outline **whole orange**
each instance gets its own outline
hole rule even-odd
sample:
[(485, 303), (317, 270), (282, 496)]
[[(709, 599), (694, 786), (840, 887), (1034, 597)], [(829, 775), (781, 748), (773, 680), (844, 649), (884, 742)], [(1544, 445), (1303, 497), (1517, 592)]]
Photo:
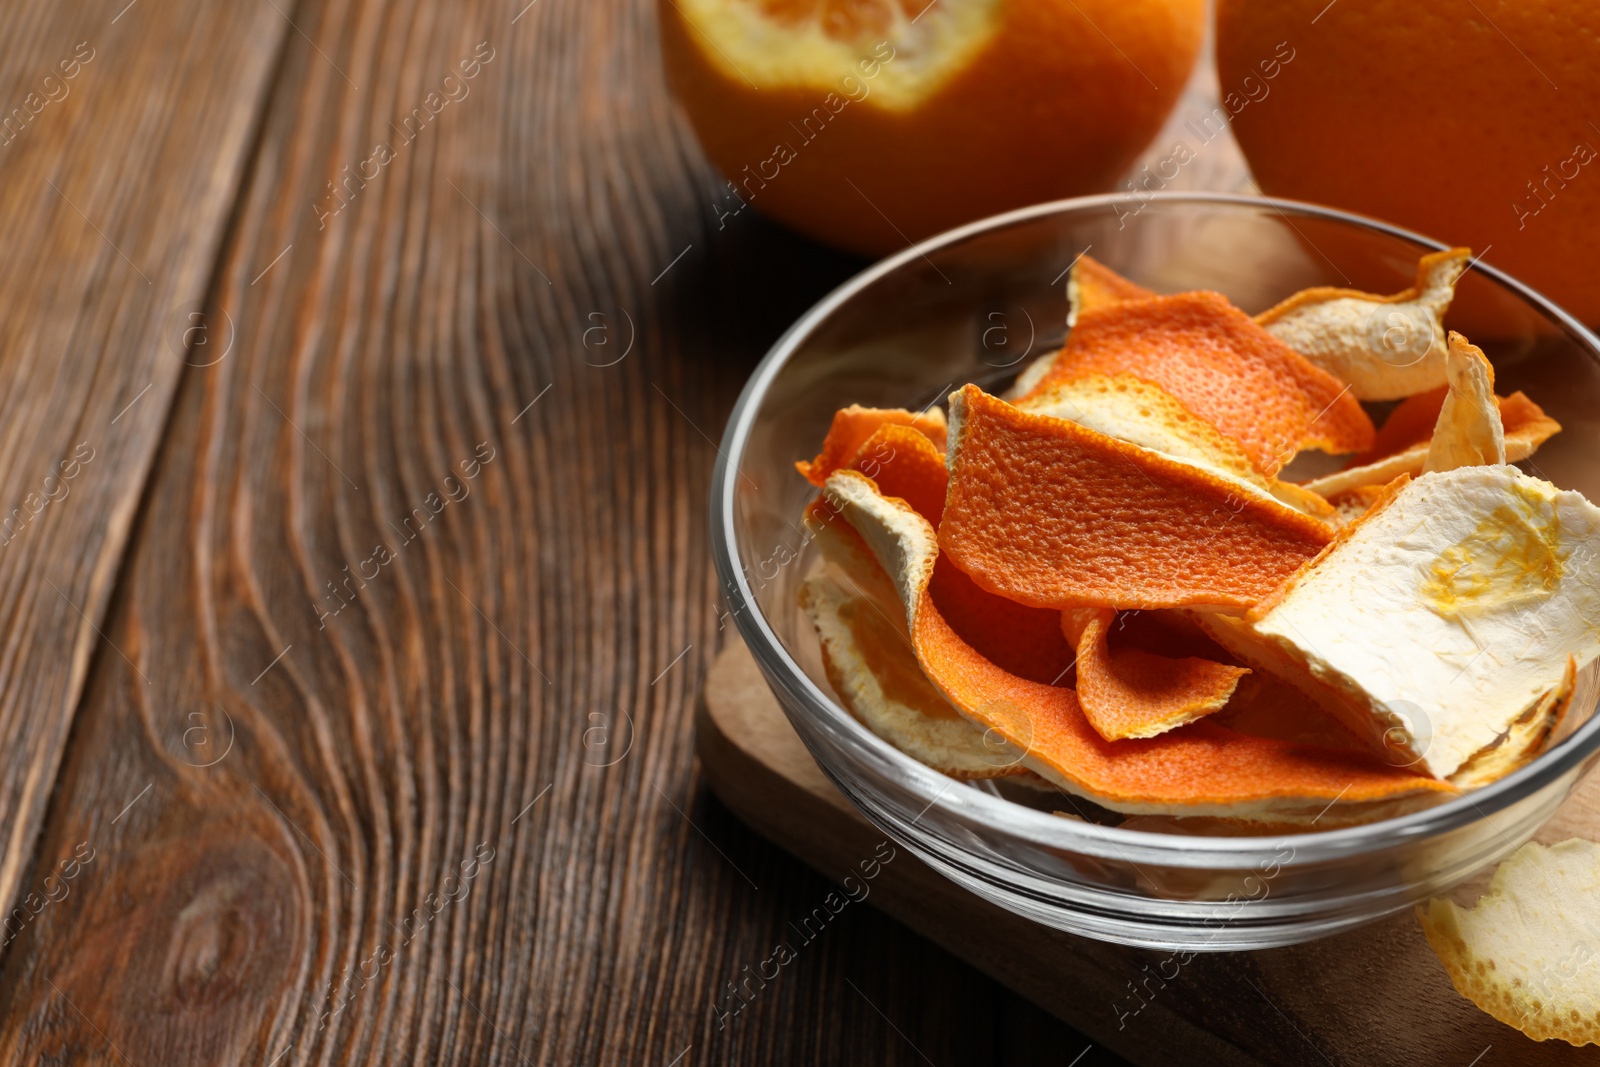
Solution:
[(1600, 317), (1600, 77), (1600, 6), (1589, 0), (1220, 0), (1217, 18), (1218, 69), (1223, 91), (1243, 91), (1259, 60), (1287, 41), (1294, 53), (1265, 98), (1238, 113), (1233, 128), (1263, 192), (1333, 205), (1399, 223), (1450, 244), (1464, 245), (1540, 290), (1589, 323)]
[(747, 209), (758, 210), (820, 240), (865, 254), (882, 254), (966, 221), (1033, 202), (1108, 189), (1153, 137), (1184, 86), (1202, 35), (1204, 0), (660, 0), (662, 45), (669, 76), (703, 146), (729, 183), (714, 206), (722, 226)]

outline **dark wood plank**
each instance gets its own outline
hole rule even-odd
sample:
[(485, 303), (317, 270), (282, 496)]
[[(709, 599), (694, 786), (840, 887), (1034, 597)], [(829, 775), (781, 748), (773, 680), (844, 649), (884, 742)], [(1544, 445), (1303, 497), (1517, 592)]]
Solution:
[[(504, 2), (310, 0), (301, 4), (214, 290), (239, 332), (229, 358), (185, 375), (106, 631), (126, 654), (97, 660), (33, 875), (68, 890), (22, 931), (0, 977), (0, 1057), (8, 1061), (162, 1063), (1037, 1063), (1069, 1061), (1084, 1049), (1074, 1034), (869, 908), (851, 908), (736, 1017), (717, 1023), (725, 994), (831, 887), (749, 832), (706, 795), (693, 759), (692, 699), (720, 638), (704, 521), (714, 435), (759, 354), (807, 304), (858, 267), (749, 217), (717, 230), (718, 187), (669, 101), (655, 58), (655, 8), (643, 0)], [(478, 74), (410, 140), (404, 120), (487, 40)], [(327, 183), (359, 170), (381, 141), (394, 155), (331, 202)], [(1079, 1067), (1112, 1062), (1092, 1049)]]
[(20, 0), (0, 13), (0, 368), (0, 911), (0, 953), (51, 891), (25, 876), (91, 659), (120, 656), (97, 632), (173, 392), (186, 359), (205, 359), (203, 341), (223, 344), (223, 328), (206, 337), (188, 313), (204, 308), (210, 273), (255, 133), (272, 62), (288, 25), (268, 2), (213, 4), (197, 0), (96, 0), (86, 5)]

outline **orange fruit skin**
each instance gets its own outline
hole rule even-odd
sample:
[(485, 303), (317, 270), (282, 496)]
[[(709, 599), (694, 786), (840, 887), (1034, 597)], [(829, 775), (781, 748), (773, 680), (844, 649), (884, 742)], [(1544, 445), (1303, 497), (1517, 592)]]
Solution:
[(795, 467), (806, 479), (819, 488), (824, 485), (829, 475), (849, 463), (882, 426), (906, 426), (923, 435), (941, 451), (946, 445), (946, 430), (943, 411), (935, 409), (928, 413), (913, 413), (904, 409), (881, 409), (852, 405), (836, 412), (819, 454), (812, 461), (798, 461)]
[[(822, 104), (828, 90), (765, 85), (757, 88), (722, 66), (673, 0), (659, 0), (661, 40), (668, 77), (708, 157), (735, 186), (713, 204), (721, 229), (752, 208), (822, 242), (875, 257), (971, 220), (1036, 202), (1109, 190), (1156, 134), (1186, 84), (1203, 32), (1204, 0), (1003, 0), (996, 34), (970, 62), (907, 112), (890, 111), (874, 104), (870, 81), (809, 140), (798, 126)], [(793, 157), (779, 167), (770, 162), (779, 145), (789, 146)], [(890, 65), (910, 58), (898, 49)]]
[(1195, 414), (1238, 442), (1262, 474), (1275, 475), (1301, 446), (1322, 447), (1337, 454), (1370, 448), (1374, 437), (1373, 423), (1347, 387), (1288, 347), (1217, 293), (1197, 291), (1139, 300), (1116, 300), (1082, 310), (1059, 356), (1028, 395), (1044, 393), (1053, 383), (1091, 375), (1129, 373), (1167, 391)]
[(1208, 473), (1060, 419), (1026, 413), (967, 384), (960, 393), (965, 409), (937, 539), (946, 556), (981, 587), (1018, 603), (1038, 608), (1106, 607), (1139, 609), (1220, 605), (1248, 607), (1267, 597), (1327, 545), (1334, 533), (1326, 524), (1281, 505), (1238, 495), (1234, 486)]
[(1094, 730), (1107, 740), (1154, 736), (1220, 709), (1229, 701), (1241, 678), (1252, 672), (1248, 669), (1195, 657), (1169, 658), (1131, 647), (1110, 649), (1109, 638), (1115, 614), (1111, 609), (1103, 609), (1090, 620), (1077, 644), (1076, 689), (1081, 709)]
[(1232, 125), (1259, 185), (1268, 194), (1324, 203), (1391, 221), (1446, 242), (1467, 245), (1592, 325), (1600, 320), (1600, 167), (1600, 98), (1600, 5), (1584, 0), (1343, 0), (1328, 8), (1326, 0), (1219, 0), (1217, 23), (1218, 70), (1223, 92), (1237, 91), (1282, 41), (1291, 43), (1295, 55), (1271, 82), (1268, 96), (1241, 109)]

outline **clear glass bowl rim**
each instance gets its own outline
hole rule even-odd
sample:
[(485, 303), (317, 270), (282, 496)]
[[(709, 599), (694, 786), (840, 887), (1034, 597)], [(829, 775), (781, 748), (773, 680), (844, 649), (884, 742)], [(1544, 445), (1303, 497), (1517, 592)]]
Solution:
[[(1433, 808), (1361, 826), (1313, 833), (1238, 838), (1167, 834), (1100, 826), (1034, 810), (976, 789), (951, 790), (954, 781), (906, 755), (868, 731), (800, 668), (767, 622), (734, 555), (736, 474), (758, 409), (774, 379), (793, 353), (835, 310), (870, 285), (916, 259), (983, 234), (1048, 216), (1111, 207), (1121, 194), (1104, 194), (1046, 202), (982, 219), (939, 234), (869, 266), (828, 293), (783, 333), (751, 374), (730, 415), (712, 474), (710, 524), (714, 562), (722, 591), (735, 590), (739, 601), (732, 613), (738, 631), (770, 682), (775, 680), (851, 752), (868, 749), (897, 768), (897, 784), (928, 805), (1039, 847), (1110, 859), (1143, 861), (1195, 868), (1249, 866), (1268, 848), (1290, 847), (1290, 859), (1277, 861), (1284, 866), (1305, 866), (1386, 852), (1399, 844), (1439, 836), (1483, 819), (1533, 794), (1584, 763), (1600, 749), (1600, 713), (1593, 716), (1556, 747), (1507, 777)], [(1147, 195), (1152, 202), (1261, 208), (1339, 222), (1440, 250), (1451, 247), (1410, 230), (1353, 213), (1288, 199), (1213, 192), (1159, 192)], [(1470, 266), (1521, 298), (1566, 331), (1599, 364), (1600, 338), (1536, 290), (1476, 259)]]

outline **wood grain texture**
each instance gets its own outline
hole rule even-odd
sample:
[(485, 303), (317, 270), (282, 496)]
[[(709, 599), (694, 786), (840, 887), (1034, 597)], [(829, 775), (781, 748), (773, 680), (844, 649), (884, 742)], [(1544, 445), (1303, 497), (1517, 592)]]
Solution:
[(200, 339), (187, 313), (203, 305), (217, 248), (247, 160), (277, 43), (288, 27), (267, 2), (211, 4), (196, 0), (148, 0), (125, 10), (125, 0), (66, 5), (29, 0), (5, 6), (0, 37), (0, 328), (0, 909), (1, 944), (30, 921), (39, 896), (23, 881), (91, 658), (116, 654), (97, 633), (140, 493), (186, 358)]
[[(1043, 928), (979, 900), (908, 856), (885, 868), (868, 899), (1114, 1051), (1140, 1065), (1325, 1063), (1335, 1065), (1484, 1063), (1530, 1065), (1594, 1063), (1596, 1053), (1557, 1041), (1535, 1042), (1483, 1013), (1456, 993), (1409, 912), (1323, 941), (1262, 952), (1199, 954), (1169, 982), (1146, 982), (1147, 973), (1162, 974), (1170, 954), (1115, 946)], [(822, 775), (770, 694), (747, 650), (737, 642), (724, 650), (710, 672), (699, 722), (701, 754), (711, 786), (739, 816), (822, 872), (839, 878), (878, 835)], [(1600, 836), (1600, 779), (1590, 778), (1536, 837), (1543, 842)], [(1487, 874), (1461, 889), (1458, 898), (1468, 903), (1484, 891)], [(1124, 1017), (1137, 1003), (1128, 990), (1129, 981), (1151, 994), (1143, 1008)]]
[[(641, 0), (440, 3), (435, 0), (309, 0), (295, 5), (253, 161), (211, 287), (238, 332), (227, 358), (184, 374), (104, 631), (122, 653), (98, 655), (28, 880), (53, 898), (13, 942), (0, 977), (0, 1058), (7, 1062), (613, 1064), (1066, 1062), (1085, 1050), (1074, 1033), (872, 910), (850, 908), (735, 1019), (716, 1022), (724, 993), (832, 889), (708, 800), (693, 758), (692, 697), (721, 637), (704, 526), (713, 438), (759, 354), (808, 304), (858, 267), (749, 217), (717, 229), (717, 187), (670, 103), (657, 67), (654, 6)], [(460, 61), (490, 55), (467, 82)], [(1113, 1062), (1096, 1048), (1079, 1067)]]

